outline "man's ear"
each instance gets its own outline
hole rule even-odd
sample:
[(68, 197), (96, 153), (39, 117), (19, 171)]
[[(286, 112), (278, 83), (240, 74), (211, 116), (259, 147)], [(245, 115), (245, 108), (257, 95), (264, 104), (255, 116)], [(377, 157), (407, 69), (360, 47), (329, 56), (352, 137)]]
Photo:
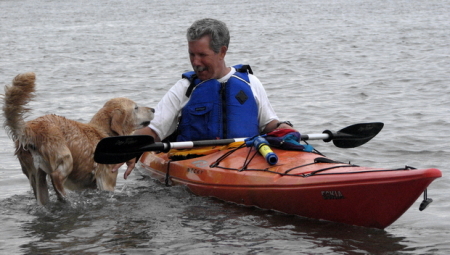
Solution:
[(222, 60), (223, 59), (224, 59), (228, 49), (226, 46), (222, 46), (219, 53)]

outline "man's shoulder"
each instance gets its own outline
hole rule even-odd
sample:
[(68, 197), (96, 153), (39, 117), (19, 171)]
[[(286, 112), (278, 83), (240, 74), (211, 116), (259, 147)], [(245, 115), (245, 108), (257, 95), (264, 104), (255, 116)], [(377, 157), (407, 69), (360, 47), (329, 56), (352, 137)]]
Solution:
[(248, 74), (250, 84), (257, 86), (262, 86), (262, 84), (260, 80), (253, 74)]
[(183, 97), (186, 92), (190, 84), (190, 82), (188, 79), (184, 78), (180, 79), (173, 85), (169, 91), (170, 92), (173, 94), (178, 95), (178, 97)]
[(188, 78), (183, 78), (179, 79), (175, 84), (174, 87), (188, 87), (190, 84), (190, 82)]

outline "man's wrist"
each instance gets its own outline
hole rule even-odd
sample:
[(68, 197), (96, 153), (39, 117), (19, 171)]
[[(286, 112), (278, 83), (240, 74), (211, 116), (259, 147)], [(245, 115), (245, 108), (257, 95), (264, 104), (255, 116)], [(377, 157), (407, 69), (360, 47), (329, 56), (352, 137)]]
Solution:
[(289, 121), (280, 121), (282, 122), (278, 122), (276, 126), (277, 129), (281, 124), (285, 124), (291, 127), (293, 127), (293, 124)]

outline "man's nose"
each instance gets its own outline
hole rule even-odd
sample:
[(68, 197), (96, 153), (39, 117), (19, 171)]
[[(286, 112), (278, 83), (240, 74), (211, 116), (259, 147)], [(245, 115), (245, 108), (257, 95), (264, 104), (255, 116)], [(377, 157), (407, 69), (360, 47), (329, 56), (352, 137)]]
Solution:
[(198, 56), (191, 56), (190, 61), (191, 59), (191, 64), (194, 66), (200, 66), (201, 64), (201, 58)]

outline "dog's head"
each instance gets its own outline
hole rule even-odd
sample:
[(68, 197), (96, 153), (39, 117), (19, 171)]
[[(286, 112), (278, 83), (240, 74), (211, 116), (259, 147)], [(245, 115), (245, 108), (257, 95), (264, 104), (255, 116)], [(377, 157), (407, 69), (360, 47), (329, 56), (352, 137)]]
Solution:
[[(104, 128), (109, 129), (107, 133), (111, 133), (115, 135), (131, 135), (134, 130), (142, 128), (148, 126), (153, 118), (155, 112), (153, 108), (145, 107), (138, 106), (135, 102), (127, 98), (114, 98), (109, 100), (105, 103), (103, 107), (93, 118), (92, 123), (95, 119), (95, 124), (99, 125), (98, 120), (103, 118), (103, 122), (107, 120), (107, 123), (99, 124)], [(105, 127), (105, 124), (109, 124), (109, 127)]]

